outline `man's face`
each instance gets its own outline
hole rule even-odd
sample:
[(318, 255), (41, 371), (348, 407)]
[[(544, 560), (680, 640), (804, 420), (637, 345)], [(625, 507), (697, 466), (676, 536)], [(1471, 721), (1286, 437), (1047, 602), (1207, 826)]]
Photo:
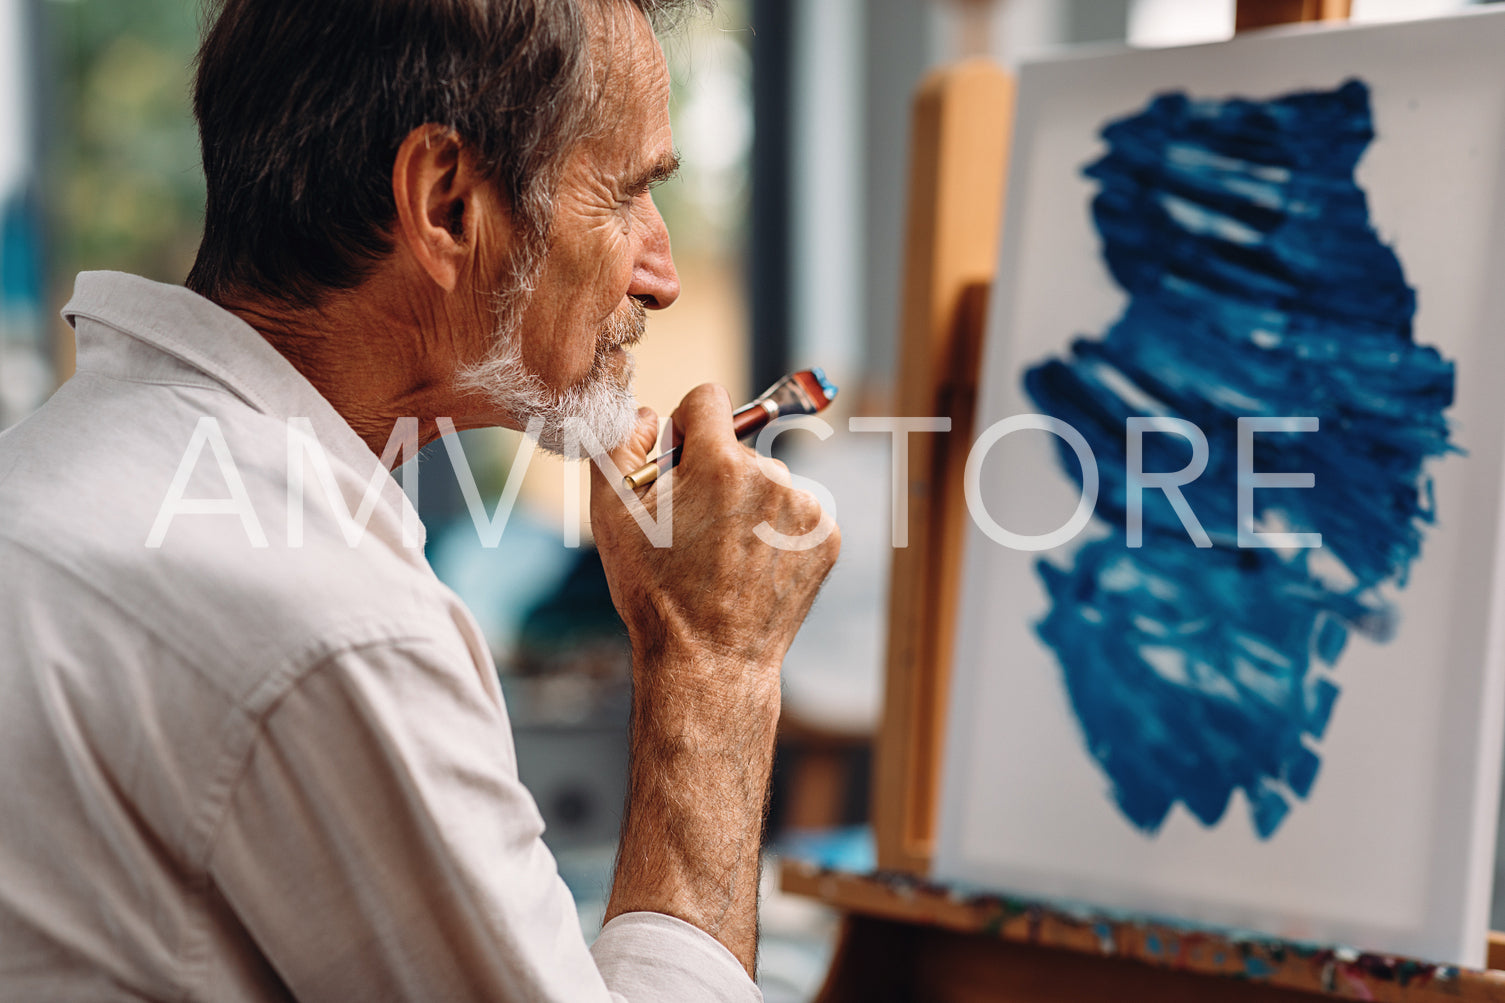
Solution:
[[(502, 333), (509, 345), (512, 382), (523, 376), (528, 384), (511, 400), (495, 395), (520, 424), (543, 411), (551, 424), (539, 438), (546, 447), (559, 448), (559, 419), (579, 416), (608, 449), (631, 429), (635, 408), (630, 391), (632, 360), (626, 349), (644, 333), (644, 310), (668, 307), (679, 294), (678, 280), (671, 257), (668, 233), (648, 190), (674, 170), (676, 164), (668, 114), (669, 78), (663, 53), (645, 17), (625, 3), (611, 4), (592, 44), (602, 90), (598, 130), (570, 154), (557, 185), (549, 245), (514, 331)], [(501, 390), (502, 375), (493, 359), (492, 390)]]

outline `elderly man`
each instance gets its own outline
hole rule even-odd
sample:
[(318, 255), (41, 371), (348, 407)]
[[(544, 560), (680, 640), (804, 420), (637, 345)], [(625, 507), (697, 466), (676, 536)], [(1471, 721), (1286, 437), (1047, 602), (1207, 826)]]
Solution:
[[(733, 435), (726, 392), (701, 386), (674, 413), (686, 451), (673, 477), (672, 546), (654, 547), (603, 474), (595, 474), (591, 520), (635, 656), (630, 792), (605, 927), (588, 949), (517, 768), (494, 668), (473, 620), (406, 537), (412, 509), (391, 475), (406, 422), (431, 441), (447, 418), (460, 427), (531, 424), (544, 444), (558, 446), (579, 421), (625, 471), (651, 451), (657, 419), (632, 405), (628, 348), (643, 332), (645, 310), (668, 307), (679, 292), (666, 232), (648, 190), (673, 170), (666, 67), (651, 26), (666, 0), (225, 0), (212, 13), (194, 93), (209, 189), (203, 245), (185, 290), (118, 274), (83, 274), (65, 314), (78, 330), (78, 373), (38, 413), (0, 438), (0, 761), (0, 998), (8, 1000), (753, 1000), (759, 837), (779, 702), (779, 664), (838, 548), (813, 498), (768, 479)], [(768, 547), (753, 531), (761, 524), (824, 541), (803, 550)]]

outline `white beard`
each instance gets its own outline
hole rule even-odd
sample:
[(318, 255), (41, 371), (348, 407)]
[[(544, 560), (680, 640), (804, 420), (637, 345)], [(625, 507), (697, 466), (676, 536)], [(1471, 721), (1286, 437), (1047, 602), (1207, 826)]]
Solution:
[(601, 329), (591, 371), (577, 383), (560, 391), (550, 387), (524, 364), (518, 329), (522, 311), (513, 303), (499, 309), (499, 327), (494, 341), (496, 347), (488, 358), (464, 368), (457, 379), (460, 389), (479, 393), (494, 407), (507, 413), (531, 432), (537, 429), (536, 442), (547, 451), (565, 456), (582, 440), (582, 430), (608, 451), (623, 443), (635, 427), (637, 403), (632, 391), (633, 360), (629, 354), (625, 369), (619, 373), (613, 369), (611, 349), (630, 346), (641, 338), (646, 325), (646, 310), (635, 299), (626, 315), (614, 315)]

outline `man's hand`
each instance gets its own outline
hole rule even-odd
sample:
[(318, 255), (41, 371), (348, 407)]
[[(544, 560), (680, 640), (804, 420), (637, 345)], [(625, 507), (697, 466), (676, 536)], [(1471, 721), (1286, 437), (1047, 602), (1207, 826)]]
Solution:
[[(658, 911), (686, 920), (720, 939), (752, 973), (756, 954), (758, 853), (779, 708), (780, 664), (839, 550), (839, 534), (811, 495), (791, 488), (781, 464), (757, 456), (737, 442), (731, 427), (731, 402), (722, 388), (706, 385), (688, 393), (673, 416), (685, 450), (678, 466), (641, 495), (651, 513), (665, 490), (672, 491), (673, 545), (655, 549), (600, 471), (593, 470), (591, 523), (616, 607), (628, 628), (635, 658), (631, 779), (615, 880), (606, 918), (630, 911)], [(611, 456), (624, 473), (643, 464), (656, 439), (657, 418), (644, 408), (635, 434)], [(761, 541), (754, 529), (764, 522), (789, 537), (830, 530), (823, 543), (797, 552)]]

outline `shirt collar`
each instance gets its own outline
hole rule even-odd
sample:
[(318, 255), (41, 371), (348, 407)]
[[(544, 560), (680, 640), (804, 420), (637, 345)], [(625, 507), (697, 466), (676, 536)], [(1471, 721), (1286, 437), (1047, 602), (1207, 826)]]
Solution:
[(94, 357), (108, 355), (107, 333), (77, 325), (77, 318), (86, 318), (145, 343), (212, 379), (261, 413), (280, 418), (308, 417), (324, 449), (362, 470), (368, 469), (376, 456), (320, 392), (255, 329), (220, 306), (182, 286), (166, 284), (119, 272), (100, 271), (79, 273), (72, 298), (62, 309), (62, 316), (77, 332), (79, 366), (85, 368)]
[[(63, 308), (62, 317), (76, 329), (79, 369), (93, 368), (131, 378), (131, 352), (121, 352), (112, 335), (117, 332), (166, 355), (229, 391), (257, 411), (278, 418), (307, 417), (322, 449), (368, 477), (381, 460), (318, 390), (254, 328), (213, 302), (182, 286), (165, 284), (125, 273), (103, 271), (79, 273), (72, 298)], [(386, 473), (381, 494), (415, 528), (421, 543), (424, 533), (410, 502), (394, 478)], [(96, 322), (79, 326), (79, 318)]]

